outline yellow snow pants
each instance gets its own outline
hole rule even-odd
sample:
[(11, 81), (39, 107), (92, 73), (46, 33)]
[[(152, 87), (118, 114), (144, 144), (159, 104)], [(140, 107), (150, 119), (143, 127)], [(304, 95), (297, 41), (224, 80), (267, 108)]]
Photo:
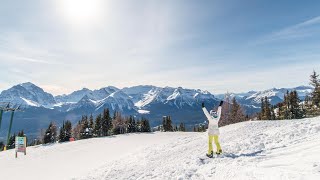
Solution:
[(210, 155), (213, 150), (212, 143), (212, 141), (214, 138), (214, 142), (217, 148), (217, 152), (218, 152), (222, 149), (221, 148), (218, 138), (218, 135), (209, 135), (209, 144), (208, 155), (209, 153)]

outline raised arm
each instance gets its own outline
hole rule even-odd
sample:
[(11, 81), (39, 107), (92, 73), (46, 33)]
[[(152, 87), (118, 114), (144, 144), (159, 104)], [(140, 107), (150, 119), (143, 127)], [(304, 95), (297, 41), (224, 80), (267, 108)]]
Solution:
[(220, 101), (220, 103), (217, 111), (218, 119), (219, 120), (220, 120), (221, 114), (222, 109), (223, 101)]
[(220, 120), (222, 108), (223, 107), (219, 106), (217, 112), (218, 118), (216, 119)]
[(204, 107), (202, 107), (202, 109), (208, 120), (210, 119), (210, 115), (206, 108)]
[(202, 109), (208, 120), (210, 119), (210, 115), (206, 108), (205, 107), (203, 102), (202, 104)]

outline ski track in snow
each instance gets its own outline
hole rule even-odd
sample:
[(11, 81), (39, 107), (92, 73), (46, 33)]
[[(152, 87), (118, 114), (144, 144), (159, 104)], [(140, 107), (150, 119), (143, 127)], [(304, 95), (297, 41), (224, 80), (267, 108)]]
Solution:
[[(174, 132), (142, 134), (131, 134), (102, 138), (98, 138), (54, 145), (30, 147), (27, 156), (20, 154), (18, 159), (14, 159), (14, 151), (0, 152), (0, 163), (1, 177), (8, 179), (40, 179), (46, 177), (45, 179), (101, 180), (108, 179), (195, 179), (241, 179), (245, 180), (258, 179), (320, 179), (320, 117), (301, 120), (263, 121), (245, 122), (231, 125), (221, 128), (220, 141), (224, 154), (212, 159), (204, 158), (207, 150), (207, 133), (179, 132)], [(16, 171), (25, 173), (19, 175)]]

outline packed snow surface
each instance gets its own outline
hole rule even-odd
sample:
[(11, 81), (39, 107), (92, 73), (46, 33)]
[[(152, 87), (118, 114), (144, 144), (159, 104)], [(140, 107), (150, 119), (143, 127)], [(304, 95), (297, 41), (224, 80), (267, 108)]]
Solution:
[(239, 123), (221, 128), (220, 142), (224, 152), (222, 156), (211, 159), (203, 158), (207, 150), (207, 133), (181, 132), (162, 132), (143, 134), (128, 134), (111, 137), (97, 138), (66, 143), (32, 147), (28, 148), (26, 157), (20, 153), (18, 158), (14, 159), (14, 151), (0, 152), (0, 163), (1, 179), (87, 179), (91, 180), (100, 179), (206, 179), (241, 179), (245, 180), (258, 179), (320, 179), (320, 117), (301, 120), (263, 121), (254, 121)]

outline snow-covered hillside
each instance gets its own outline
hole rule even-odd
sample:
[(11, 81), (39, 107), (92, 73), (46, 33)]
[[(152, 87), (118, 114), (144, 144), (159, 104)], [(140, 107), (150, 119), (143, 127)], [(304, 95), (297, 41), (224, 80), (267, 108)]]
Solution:
[(202, 160), (198, 157), (203, 157), (207, 149), (207, 133), (184, 132), (139, 134), (129, 134), (112, 137), (90, 139), (67, 143), (32, 147), (28, 148), (27, 156), (19, 154), (18, 160), (14, 158), (14, 151), (0, 152), (0, 159), (1, 179), (101, 179), (229, 179), (320, 179), (320, 117), (301, 120), (263, 121), (255, 121), (239, 123), (221, 128), (221, 134), (220, 141), (225, 154), (215, 158)]

